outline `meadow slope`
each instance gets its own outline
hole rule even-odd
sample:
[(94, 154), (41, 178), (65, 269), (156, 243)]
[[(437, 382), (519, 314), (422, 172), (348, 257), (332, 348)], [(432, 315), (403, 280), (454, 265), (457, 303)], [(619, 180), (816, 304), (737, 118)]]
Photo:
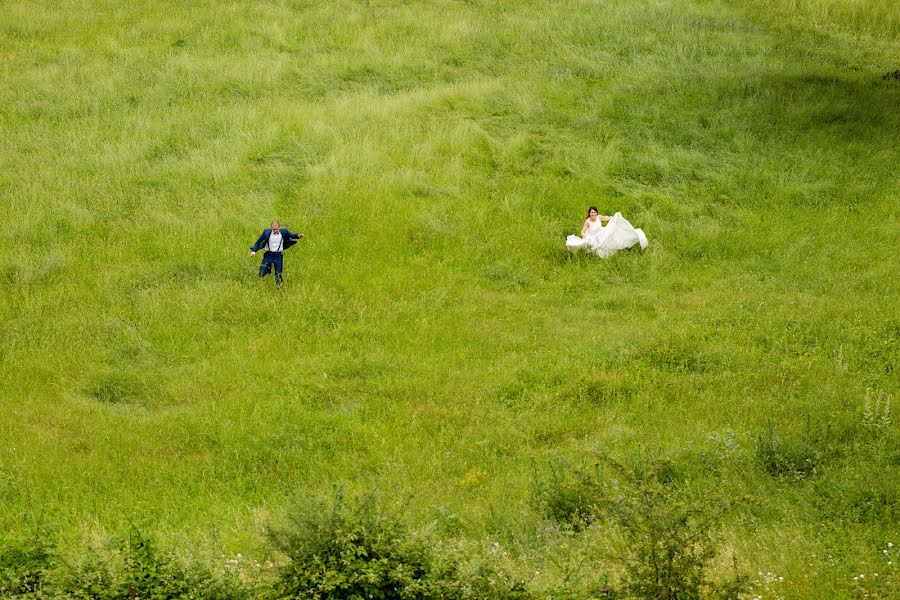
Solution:
[[(900, 81), (881, 76), (900, 68), (900, 20), (895, 3), (784, 0), (418, 1), (34, 2), (11, 0), (0, 15), (0, 523), (14, 537), (38, 520), (55, 522), (61, 547), (73, 552), (136, 521), (147, 522), (164, 542), (211, 556), (241, 552), (262, 558), (261, 529), (305, 494), (326, 495), (336, 485), (402, 499), (409, 522), (470, 544), (502, 542), (538, 590), (565, 579), (536, 533), (546, 524), (533, 499), (534, 478), (547, 464), (591, 462), (598, 448), (618, 457), (669, 456), (700, 496), (709, 489), (746, 499), (725, 522), (727, 545), (747, 573), (783, 576), (756, 589), (773, 597), (846, 597), (861, 590), (852, 577), (881, 570), (900, 587), (900, 571), (879, 562), (886, 542), (900, 543), (900, 417), (872, 417), (874, 401), (897, 400), (900, 327), (898, 224), (900, 174)], [(562, 245), (592, 203), (607, 215), (619, 210), (650, 238), (650, 249), (601, 260), (569, 256)], [(309, 237), (285, 255), (285, 290), (258, 279), (247, 249), (272, 217)], [(773, 445), (813, 466), (786, 470), (766, 462)]]

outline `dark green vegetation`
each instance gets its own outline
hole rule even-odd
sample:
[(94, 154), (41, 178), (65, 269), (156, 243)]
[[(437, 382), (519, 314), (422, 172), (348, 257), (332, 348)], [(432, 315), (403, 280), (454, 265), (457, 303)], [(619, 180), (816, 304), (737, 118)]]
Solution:
[[(264, 534), (310, 497), (329, 497), (335, 484), (354, 497), (372, 489), (405, 504), (396, 521), (415, 549), (426, 534), (466, 556), (444, 571), (447, 554), (415, 555), (433, 584), (467, 580), (496, 542), (507, 578), (536, 594), (581, 596), (630, 590), (645, 547), (608, 499), (609, 476), (596, 474), (597, 451), (630, 468), (670, 461), (656, 494), (674, 507), (649, 523), (684, 522), (711, 541), (693, 550), (675, 543), (686, 567), (702, 564), (702, 593), (722, 593), (744, 573), (762, 597), (891, 597), (900, 575), (884, 558), (888, 543), (900, 544), (900, 435), (895, 415), (900, 351), (898, 219), (900, 80), (882, 77), (900, 68), (898, 4), (876, 0), (702, 0), (350, 2), (13, 2), (0, 10), (0, 516), (5, 532), (4, 581), (29, 586), (45, 574), (58, 590), (80, 568), (112, 590), (151, 563), (189, 587), (214, 584), (240, 552), (239, 584), (273, 583), (293, 550), (271, 545)], [(572, 259), (562, 247), (590, 204), (622, 213), (649, 235), (651, 247), (605, 260)], [(309, 237), (285, 256), (285, 290), (258, 281), (247, 248), (272, 216)], [(32, 523), (55, 525), (53, 535), (35, 539)], [(706, 531), (691, 514), (716, 515)], [(149, 555), (134, 540), (155, 541)]]
[(433, 550), (426, 539), (413, 537), (401, 523), (378, 507), (375, 498), (370, 496), (357, 503), (347, 503), (339, 495), (331, 505), (312, 502), (311, 507), (293, 519), (290, 527), (269, 531), (275, 547), (290, 560), (281, 569), (274, 587), (276, 596), (280, 598), (313, 597), (344, 598), (430, 598), (463, 599), (495, 598), (508, 600), (529, 598), (522, 581), (518, 583), (485, 562), (468, 571), (462, 568), (459, 557)]

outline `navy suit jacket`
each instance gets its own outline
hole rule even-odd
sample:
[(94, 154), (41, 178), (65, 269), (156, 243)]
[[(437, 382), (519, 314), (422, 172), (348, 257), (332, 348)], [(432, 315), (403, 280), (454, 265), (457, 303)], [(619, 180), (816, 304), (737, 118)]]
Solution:
[[(300, 238), (300, 234), (291, 232), (285, 228), (281, 226), (280, 231), (283, 238), (283, 251), (294, 245)], [(256, 252), (261, 249), (266, 248), (272, 231), (271, 228), (266, 228), (259, 237), (256, 242), (251, 248), (251, 251)]]

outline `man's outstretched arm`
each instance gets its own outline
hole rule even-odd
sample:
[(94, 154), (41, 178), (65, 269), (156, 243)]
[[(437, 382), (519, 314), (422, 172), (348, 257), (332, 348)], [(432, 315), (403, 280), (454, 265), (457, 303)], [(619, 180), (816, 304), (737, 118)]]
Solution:
[(263, 232), (259, 237), (254, 245), (250, 249), (252, 255), (264, 246), (266, 242), (266, 234), (264, 230)]

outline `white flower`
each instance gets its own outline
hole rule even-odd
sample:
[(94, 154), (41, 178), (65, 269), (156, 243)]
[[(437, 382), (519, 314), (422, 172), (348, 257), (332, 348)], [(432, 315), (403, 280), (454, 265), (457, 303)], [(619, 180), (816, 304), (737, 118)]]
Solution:
[(889, 542), (888, 541), (887, 546), (888, 548), (892, 548), (893, 547), (893, 543)]

